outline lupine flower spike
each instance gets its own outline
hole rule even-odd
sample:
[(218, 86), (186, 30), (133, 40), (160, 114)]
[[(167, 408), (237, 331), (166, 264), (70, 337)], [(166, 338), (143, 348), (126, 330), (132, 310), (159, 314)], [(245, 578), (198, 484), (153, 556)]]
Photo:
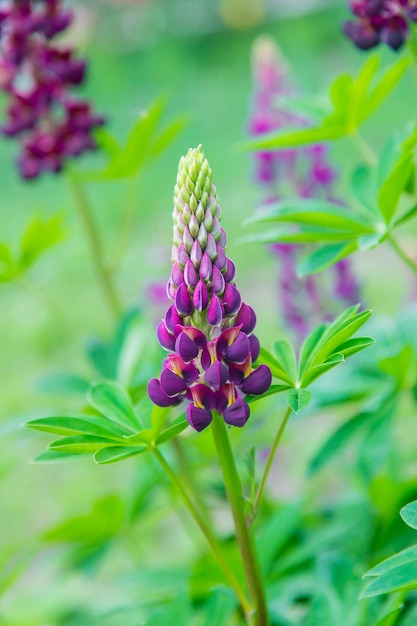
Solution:
[(394, 50), (401, 49), (409, 33), (409, 21), (417, 22), (417, 0), (351, 0), (350, 9), (357, 19), (346, 21), (343, 25), (344, 32), (358, 48), (365, 50), (371, 49), (380, 43), (384, 43)]
[(75, 57), (73, 49), (54, 46), (52, 42), (56, 35), (68, 28), (73, 18), (72, 12), (63, 7), (61, 0), (13, 0), (0, 9), (0, 89), (8, 95), (6, 121), (1, 127), (2, 134), (9, 137), (21, 137), (21, 152), (17, 160), (21, 177), (28, 179), (34, 178), (46, 171), (58, 173), (66, 160), (96, 147), (91, 131), (104, 123), (104, 119), (92, 113), (90, 105), (87, 101), (74, 98), (70, 90), (84, 82), (86, 65), (84, 61)]
[[(315, 324), (325, 322), (328, 305), (340, 300), (353, 304), (359, 301), (359, 288), (348, 259), (341, 261), (325, 278), (332, 276), (332, 285), (326, 289), (317, 276), (298, 277), (296, 269), (298, 250), (297, 245), (282, 243), (271, 246), (280, 261), (279, 293), (280, 307), (284, 319), (301, 342)], [(334, 201), (333, 186), (338, 174), (330, 163), (327, 147), (323, 144), (316, 144), (311, 146), (289, 150), (262, 151), (255, 153), (256, 165), (255, 171), (256, 179), (266, 191), (263, 203), (270, 203), (286, 197), (321, 198)], [(254, 91), (253, 110), (250, 122), (250, 131), (254, 136), (275, 130), (308, 125), (308, 120), (282, 108), (279, 103), (279, 98), (288, 98), (294, 91), (288, 76), (288, 67), (274, 40), (266, 36), (261, 36), (254, 43), (252, 57)]]
[(255, 311), (243, 302), (235, 281), (236, 272), (234, 263), (226, 255), (226, 232), (220, 225), (221, 211), (210, 167), (199, 145), (180, 160), (174, 195), (172, 263), (172, 271), (167, 287), (167, 294), (172, 303), (156, 330), (159, 343), (168, 351), (160, 378), (150, 380), (148, 387), (149, 396), (156, 405), (166, 407), (176, 405), (183, 401), (189, 402), (185, 413), (189, 423), (198, 432), (210, 425), (213, 410), (217, 410), (228, 424), (241, 427), (246, 423), (251, 411), (244, 395), (260, 395), (270, 387), (272, 377), (268, 366), (261, 365), (254, 369), (253, 364), (259, 354), (259, 341), (253, 333), (256, 323)]

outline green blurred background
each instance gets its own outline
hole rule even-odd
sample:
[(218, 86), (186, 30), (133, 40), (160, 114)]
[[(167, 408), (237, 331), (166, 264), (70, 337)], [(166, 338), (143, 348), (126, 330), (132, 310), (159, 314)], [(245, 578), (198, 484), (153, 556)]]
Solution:
[[(320, 95), (337, 72), (357, 70), (364, 57), (341, 35), (341, 24), (347, 13), (344, 0), (327, 3), (255, 0), (140, 0), (104, 2), (79, 3), (79, 18), (70, 37), (89, 60), (89, 75), (85, 91), (99, 112), (108, 117), (110, 130), (122, 140), (138, 116), (161, 93), (167, 97), (166, 119), (185, 112), (190, 123), (164, 154), (143, 172), (138, 183), (133, 225), (117, 281), (126, 303), (142, 305), (151, 321), (162, 313), (147, 304), (146, 289), (153, 281), (165, 281), (169, 273), (172, 197), (178, 160), (189, 148), (201, 143), (212, 167), (223, 211), (223, 224), (229, 235), (229, 253), (238, 267), (238, 282), (245, 301), (257, 306), (259, 339), (267, 345), (271, 334), (285, 334), (278, 306), (276, 261), (264, 246), (240, 247), (237, 240), (245, 232), (242, 224), (263, 197), (254, 181), (251, 155), (239, 151), (238, 144), (246, 137), (251, 104), (250, 48), (258, 34), (269, 33), (278, 43), (289, 63), (295, 84), (304, 92)], [(75, 601), (103, 609), (118, 605), (136, 584), (137, 564), (163, 560), (163, 549), (178, 530), (185, 559), (191, 547), (179, 529), (170, 527), (161, 537), (161, 553), (157, 558), (142, 537), (152, 536), (152, 524), (161, 521), (159, 516), (131, 529), (98, 576), (70, 570), (66, 578), (55, 575), (64, 553), (41, 544), (39, 539), (47, 528), (66, 517), (91, 511), (92, 502), (104, 494), (134, 492), (137, 465), (133, 462), (102, 468), (86, 463), (52, 467), (28, 464), (50, 439), (21, 429), (21, 423), (40, 412), (68, 408), (68, 400), (43, 395), (35, 384), (46, 374), (70, 370), (92, 377), (82, 346), (90, 335), (107, 336), (113, 326), (96, 284), (84, 236), (73, 207), (69, 187), (63, 177), (44, 177), (39, 181), (24, 184), (18, 177), (13, 162), (17, 151), (13, 141), (1, 140), (1, 240), (16, 243), (33, 210), (42, 216), (62, 213), (67, 234), (65, 241), (50, 252), (31, 273), (28, 285), (14, 283), (1, 285), (0, 330), (0, 367), (2, 382), (0, 396), (0, 551), (8, 558), (32, 552), (22, 577), (0, 599), (0, 624), (19, 626), (81, 625), (94, 622), (75, 617), (62, 622), (62, 607), (68, 607), (68, 616)], [(379, 250), (353, 260), (362, 282), (364, 303), (382, 313), (393, 313), (412, 296), (413, 283), (389, 252)], [(86, 188), (109, 258), (116, 248), (115, 234), (121, 223), (124, 205), (132, 199), (124, 182), (89, 183)], [(385, 138), (383, 128), (401, 129), (415, 113), (416, 87), (409, 74), (364, 130), (377, 152)], [(339, 142), (331, 152), (341, 177), (336, 191), (342, 198), (348, 186), (349, 173), (359, 157), (348, 142)], [(44, 305), (40, 290), (67, 314), (72, 330), (65, 328)], [(134, 579), (116, 589), (109, 584), (115, 571)], [(85, 167), (96, 167), (101, 157), (84, 158)], [(393, 53), (381, 51), (385, 63), (393, 62)], [(118, 618), (117, 626), (136, 622)], [(403, 234), (405, 246), (409, 245), (407, 233)], [(133, 545), (136, 551), (133, 559), (129, 559)], [(389, 279), (390, 293), (384, 288)]]

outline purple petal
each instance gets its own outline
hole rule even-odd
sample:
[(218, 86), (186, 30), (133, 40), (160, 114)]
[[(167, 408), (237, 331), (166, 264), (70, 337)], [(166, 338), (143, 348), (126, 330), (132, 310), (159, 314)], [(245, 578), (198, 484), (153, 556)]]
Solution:
[(207, 244), (205, 250), (212, 262), (215, 257), (217, 253), (217, 248), (216, 243), (212, 235), (208, 233), (207, 240)]
[(177, 325), (183, 325), (183, 319), (178, 313), (174, 305), (171, 305), (168, 309), (165, 315), (164, 322), (165, 320), (165, 325), (169, 332), (172, 333), (174, 332), (174, 327)]
[(241, 325), (241, 329), (245, 334), (249, 335), (254, 329), (256, 325), (256, 315), (254, 310), (248, 304), (242, 303), (239, 311), (236, 318), (235, 322), (236, 326)]
[(190, 425), (198, 432), (200, 432), (204, 429), (211, 423), (212, 419), (212, 415), (209, 410), (200, 408), (193, 405), (194, 404), (189, 404), (186, 411), (186, 417)]
[(241, 305), (241, 296), (236, 286), (230, 284), (226, 284), (225, 291), (222, 300), (224, 307), (225, 315), (232, 315), (238, 312)]
[(207, 348), (202, 350), (201, 355), (201, 365), (204, 370), (208, 369), (210, 366), (211, 361), (210, 354)]
[(236, 399), (236, 386), (232, 383), (225, 383), (219, 390), (215, 392), (216, 409), (219, 413), (223, 414), (227, 407), (234, 403)]
[(161, 321), (158, 325), (156, 331), (157, 338), (161, 346), (167, 350), (175, 350), (175, 337), (170, 333), (165, 325), (164, 321)]
[(160, 386), (162, 390), (167, 396), (172, 397), (184, 392), (187, 387), (186, 381), (180, 376), (173, 372), (169, 369), (165, 368), (161, 373), (160, 382)]
[(227, 360), (233, 362), (240, 364), (244, 363), (247, 359), (250, 353), (250, 345), (249, 340), (246, 334), (239, 332), (239, 334), (234, 342), (225, 350), (224, 355)]
[(222, 247), (222, 248), (226, 248), (227, 243), (227, 239), (226, 232), (224, 228), (221, 228), (220, 236), (218, 240), (218, 245)]
[(177, 292), (177, 288), (173, 283), (171, 279), (169, 279), (167, 284), (166, 291), (167, 295), (169, 299), (175, 301), (176, 294)]
[(215, 407), (216, 403), (216, 398), (215, 394), (207, 385), (200, 383), (190, 388), (194, 404), (206, 409), (211, 410)]
[(184, 267), (187, 262), (189, 259), (189, 255), (187, 251), (183, 242), (179, 244), (178, 251), (178, 262)]
[(221, 246), (217, 245), (216, 250), (216, 257), (214, 261), (214, 265), (220, 269), (222, 272), (226, 267), (227, 259), (226, 254), (224, 250)]
[(227, 381), (229, 373), (228, 374), (228, 369), (224, 364), (219, 361), (215, 361), (205, 372), (204, 377), (205, 381), (212, 387), (217, 391)]
[(253, 334), (249, 336), (250, 349), (252, 361), (257, 361), (255, 360), (259, 357), (260, 349), (260, 344), (259, 339)]
[(190, 259), (195, 268), (198, 268), (201, 262), (203, 254), (201, 247), (198, 241), (196, 240), (195, 240), (192, 246), (192, 247), (190, 255)]
[(177, 338), (181, 331), (183, 332), (191, 339), (196, 343), (199, 349), (204, 349), (207, 345), (207, 337), (203, 331), (192, 326), (181, 326), (183, 327), (178, 327), (174, 329), (174, 333)]
[(186, 316), (190, 315), (192, 311), (192, 304), (188, 289), (185, 283), (182, 283), (179, 287), (176, 293), (175, 298), (175, 306), (179, 315)]
[(196, 310), (200, 312), (207, 308), (208, 302), (208, 290), (206, 285), (201, 279), (197, 285), (194, 292), (193, 297), (193, 305)]
[(241, 398), (237, 398), (235, 402), (231, 405), (227, 407), (223, 413), (223, 417), (226, 423), (238, 427), (243, 427), (246, 423), (248, 419), (250, 414), (250, 410), (248, 404)]
[(175, 348), (176, 352), (180, 355), (185, 362), (189, 362), (197, 356), (199, 352), (199, 349), (196, 343), (185, 333), (181, 332), (177, 338), (175, 344)]
[(223, 306), (218, 296), (214, 294), (211, 300), (207, 310), (207, 322), (212, 326), (218, 326), (222, 323), (223, 319)]
[(191, 363), (186, 363), (182, 368), (182, 375), (188, 386), (195, 382), (198, 378), (200, 374), (198, 369)]
[(213, 291), (217, 294), (222, 295), (223, 295), (225, 287), (225, 280), (220, 270), (215, 266), (214, 265), (212, 272), (211, 282)]
[(231, 259), (227, 258), (227, 262), (226, 267), (227, 267), (226, 271), (224, 275), (224, 280), (228, 283), (232, 282), (235, 278), (236, 274), (236, 269), (234, 264), (231, 260)]
[(199, 270), (199, 274), (201, 279), (205, 281), (210, 280), (212, 276), (212, 263), (210, 258), (206, 251), (205, 251), (202, 258)]
[(153, 377), (148, 383), (148, 395), (152, 402), (158, 406), (163, 407), (173, 406), (179, 404), (182, 398), (174, 397), (170, 397), (164, 393), (164, 392), (161, 388), (159, 380)]
[(178, 263), (174, 263), (172, 267), (171, 274), (171, 279), (176, 286), (180, 286), (184, 281), (184, 275), (183, 271)]
[(272, 382), (272, 377), (270, 369), (267, 365), (262, 364), (257, 368), (246, 378), (241, 386), (241, 389), (245, 394), (260, 395), (266, 392), (269, 388)]
[(196, 271), (191, 261), (192, 260), (188, 260), (185, 265), (184, 272), (184, 280), (187, 286), (189, 286), (193, 287), (197, 284), (198, 280), (198, 276)]

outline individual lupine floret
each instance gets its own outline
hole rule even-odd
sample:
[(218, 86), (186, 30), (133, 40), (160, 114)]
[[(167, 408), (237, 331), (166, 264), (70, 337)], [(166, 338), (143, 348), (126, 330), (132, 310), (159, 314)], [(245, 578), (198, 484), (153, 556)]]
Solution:
[(148, 392), (152, 401), (159, 406), (174, 406), (184, 400), (189, 402), (186, 413), (189, 424), (199, 432), (210, 424), (213, 410), (219, 411), (227, 424), (242, 427), (251, 413), (244, 395), (260, 395), (269, 388), (272, 378), (269, 368), (264, 364), (252, 369), (259, 354), (259, 341), (253, 333), (256, 323), (255, 311), (243, 302), (235, 281), (236, 271), (234, 263), (226, 256), (227, 235), (220, 225), (221, 211), (211, 169), (199, 145), (180, 160), (174, 195), (172, 269), (167, 288), (168, 297), (173, 301), (157, 328), (157, 336), (160, 343), (169, 353), (164, 362), (160, 379), (153, 378), (148, 385)]

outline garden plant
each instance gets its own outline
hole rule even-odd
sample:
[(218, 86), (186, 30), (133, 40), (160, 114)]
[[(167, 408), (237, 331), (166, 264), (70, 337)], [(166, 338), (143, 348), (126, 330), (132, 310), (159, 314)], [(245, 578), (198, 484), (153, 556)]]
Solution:
[[(0, 547), (0, 626), (389, 626), (417, 625), (417, 428), (417, 336), (416, 171), (417, 119), (386, 112), (398, 89), (411, 94), (417, 80), (417, 3), (412, 0), (354, 0), (329, 13), (328, 23), (347, 50), (358, 48), (355, 73), (342, 72), (328, 79), (328, 93), (310, 93), (295, 76), (291, 55), (281, 51), (276, 36), (259, 28), (244, 42), (244, 63), (253, 91), (246, 122), (228, 146), (221, 131), (211, 138), (192, 123), (193, 110), (171, 113), (170, 96), (159, 95), (139, 114), (131, 115), (133, 124), (122, 141), (94, 88), (88, 91), (87, 63), (81, 55), (77, 24), (89, 23), (88, 8), (58, 0), (0, 0), (0, 88), (3, 93), (2, 141), (15, 159), (2, 164), (36, 200), (45, 179), (71, 200), (69, 212), (38, 210), (13, 229), (20, 244), (1, 236), (0, 279), (4, 304), (23, 292), (27, 309), (15, 321), (35, 321), (34, 304), (44, 311), (48, 353), (37, 368), (37, 391), (26, 399), (19, 373), (18, 418), (5, 416), (3, 433), (16, 447), (6, 446), (0, 474), (9, 495), (4, 498), (5, 520)], [(24, 510), (18, 479), (12, 477), (16, 462), (32, 477), (33, 505)], [(65, 269), (64, 247), (73, 239), (75, 270)], [(198, 81), (203, 53), (183, 65)], [(236, 158), (252, 171), (245, 181), (234, 173)], [(106, 203), (119, 207), (116, 222), (105, 216)], [(212, 158), (205, 141), (219, 146), (221, 159)], [(180, 74), (175, 80), (182, 106), (185, 99)], [(140, 3), (126, 3), (127, 23)], [(113, 51), (108, 37), (105, 46), (110, 73)], [(59, 290), (41, 279), (58, 275)], [(222, 16), (233, 15), (228, 3), (222, 3)], [(62, 349), (60, 365), (53, 358)]]

